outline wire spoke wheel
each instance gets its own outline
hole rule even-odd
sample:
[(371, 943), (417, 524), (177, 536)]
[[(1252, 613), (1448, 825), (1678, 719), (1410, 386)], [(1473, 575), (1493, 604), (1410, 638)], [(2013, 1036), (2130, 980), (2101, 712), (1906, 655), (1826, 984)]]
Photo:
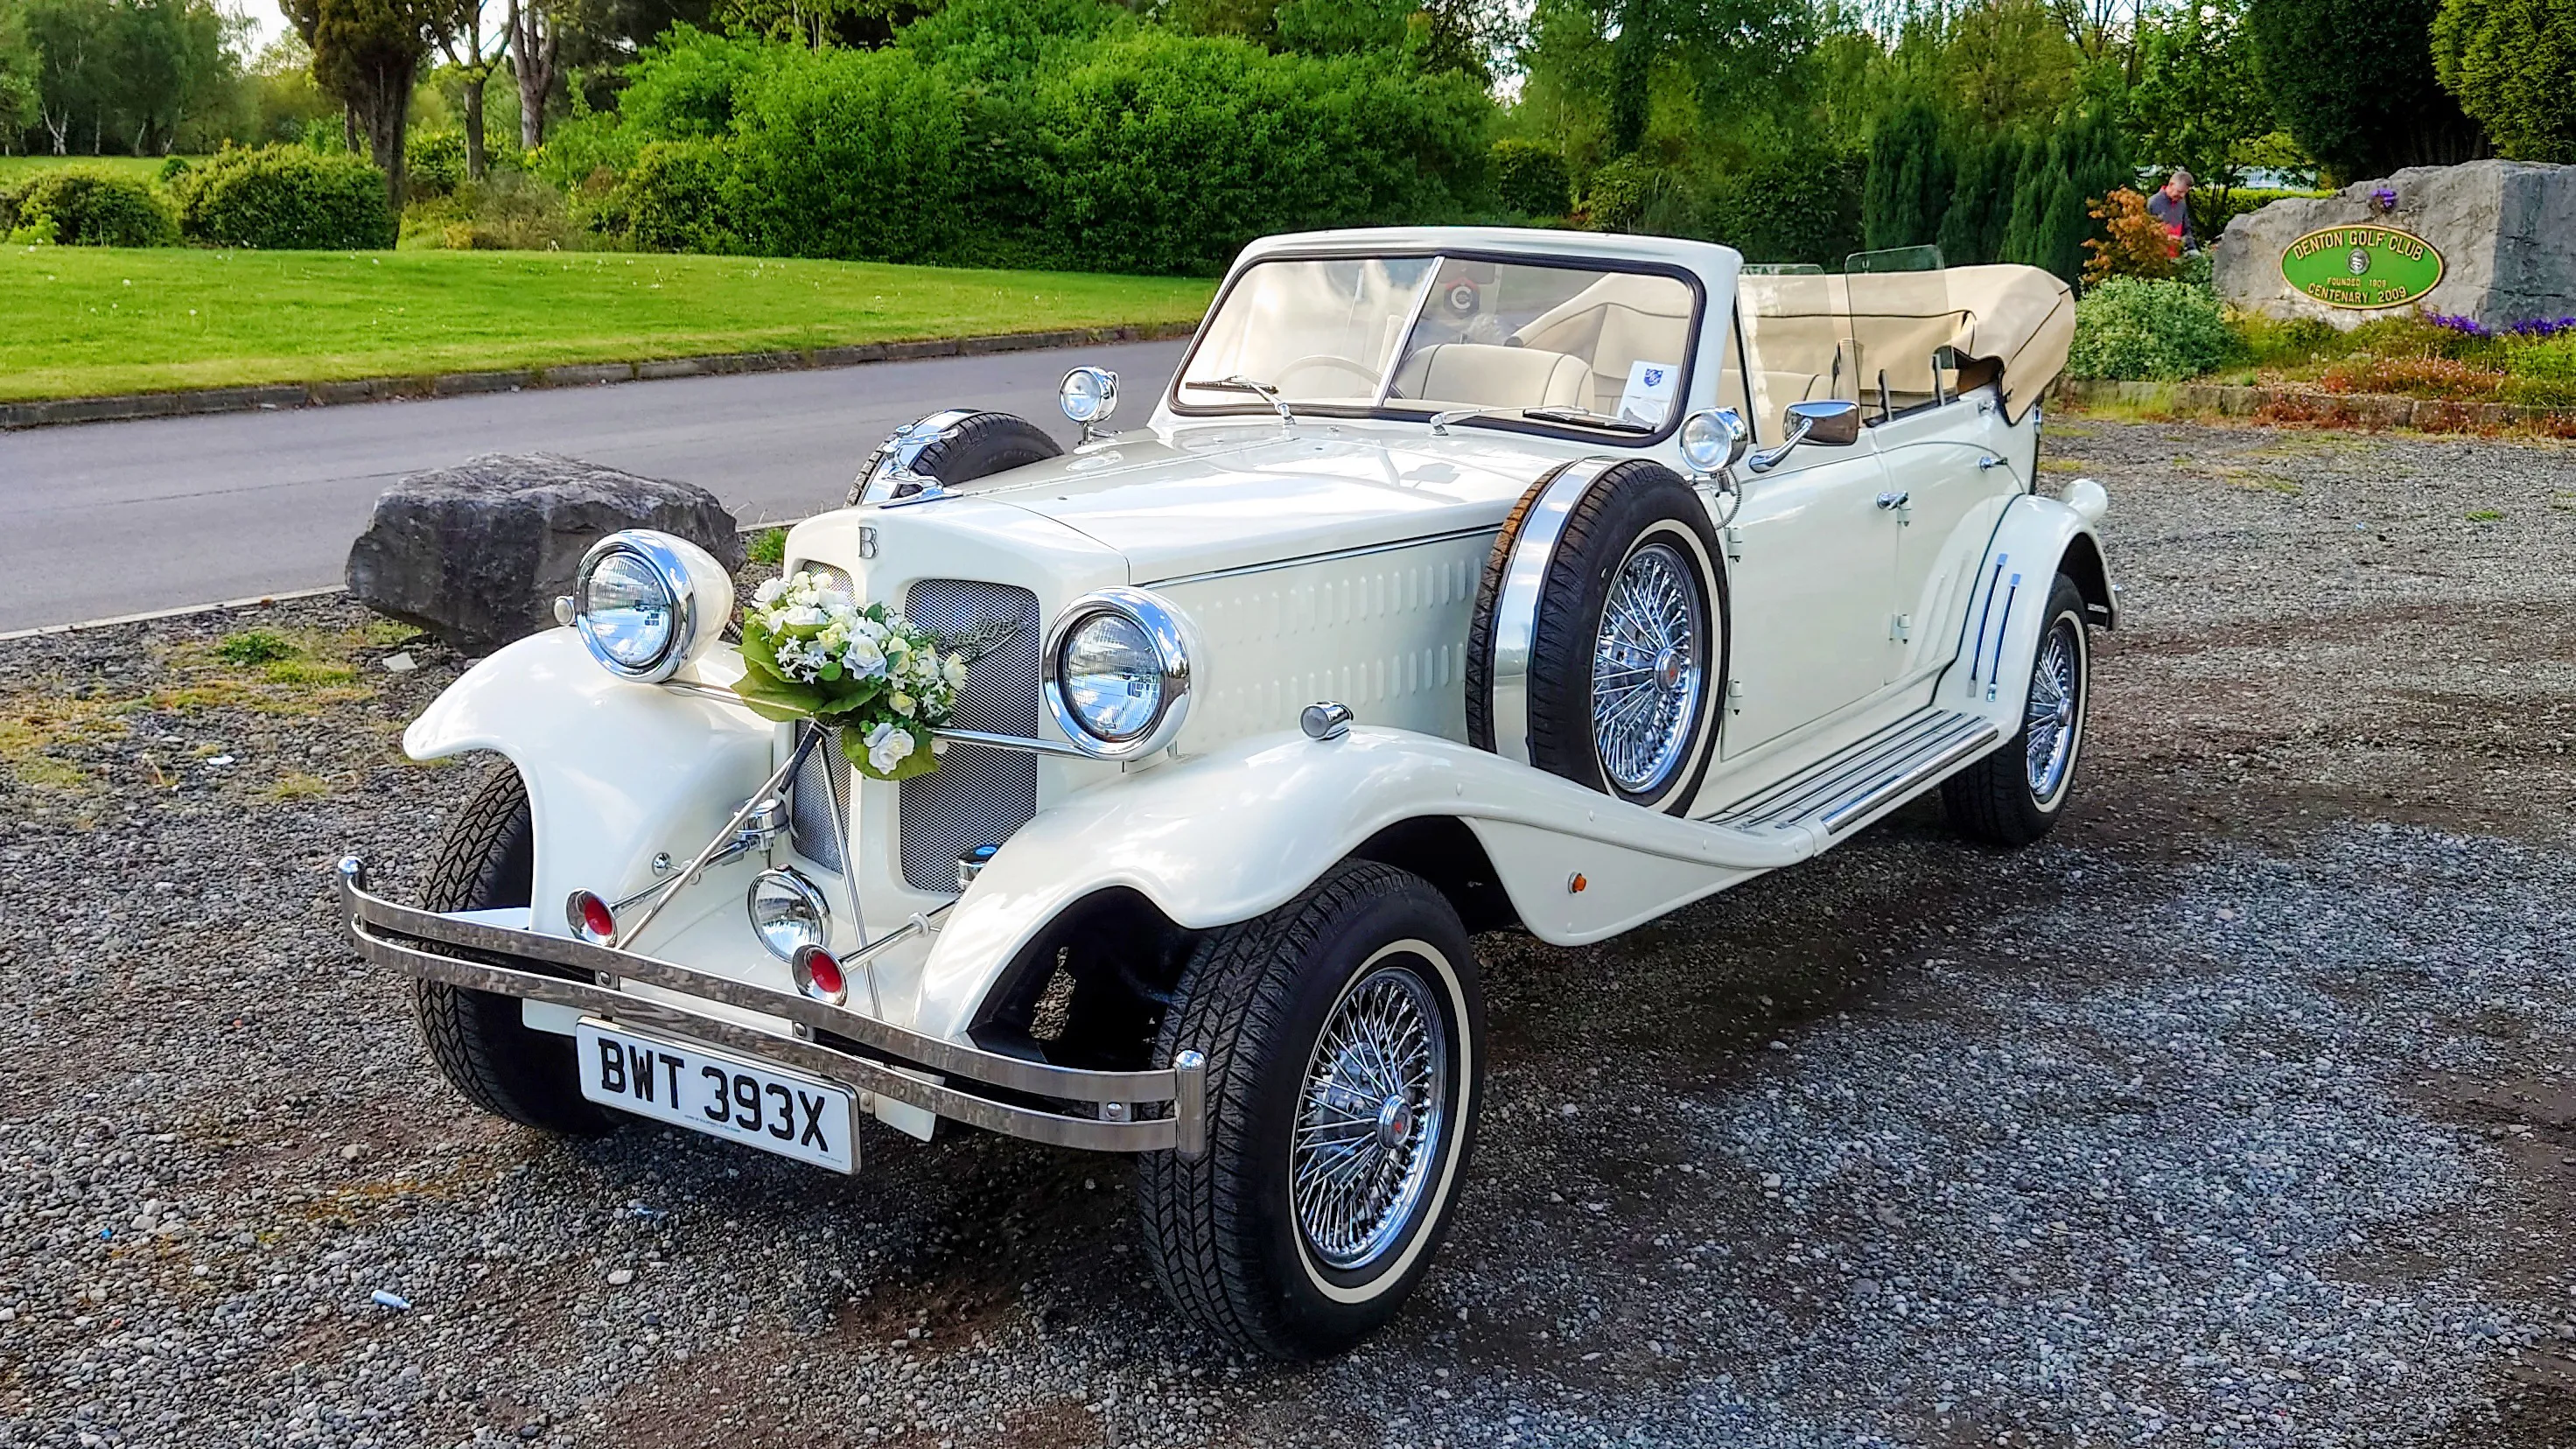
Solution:
[(1604, 773), (1615, 787), (1633, 794), (1652, 793), (1684, 764), (1705, 684), (1704, 654), (1706, 628), (1700, 596), (1692, 584), (1687, 563), (1673, 545), (1656, 540), (1636, 548), (1624, 562), (1610, 587), (1594, 649), (1591, 700), (1594, 743)]
[(2025, 705), (2026, 779), (2034, 800), (2052, 802), (2064, 784), (2073, 759), (2080, 707), (2080, 641), (2075, 634), (2080, 625), (2062, 616), (2052, 626), (2037, 659)]
[(1337, 1270), (1369, 1267), (1395, 1244), (1425, 1191), (1447, 1123), (1450, 1041), (1429, 983), (1407, 966), (1389, 963), (1357, 980), (1334, 1007), (1309, 1057), (1290, 1148), (1291, 1200), (1299, 1230), (1318, 1259)]

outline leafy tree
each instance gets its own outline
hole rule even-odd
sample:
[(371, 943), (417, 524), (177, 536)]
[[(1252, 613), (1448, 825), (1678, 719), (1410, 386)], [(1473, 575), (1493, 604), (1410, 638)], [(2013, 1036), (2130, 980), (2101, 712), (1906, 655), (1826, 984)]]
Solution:
[(1961, 149), (1949, 206), (1943, 214), (1936, 240), (1947, 263), (1954, 266), (1983, 264), (2002, 260), (2020, 174), (2032, 154), (2045, 151), (2023, 133), (2008, 130), (1970, 143)]
[(2145, 25), (2140, 40), (2140, 80), (2127, 95), (2126, 110), (2139, 161), (2160, 171), (2188, 169), (2199, 185), (2213, 189), (2220, 207), (2254, 159), (2256, 146), (2275, 129), (2273, 104), (2256, 65), (2254, 45), (2237, 0), (2216, 0), (2195, 5), (2169, 20)]
[(2002, 260), (2040, 267), (2072, 282), (2079, 276), (2085, 259), (2083, 243), (2093, 232), (2090, 210), (2095, 201), (2128, 182), (2133, 174), (2124, 140), (2104, 106), (2079, 107), (2026, 159), (2017, 176), (2011, 214), (2005, 231)]
[(508, 0), (503, 44), (519, 95), (522, 150), (533, 152), (544, 143), (547, 102), (557, 78), (557, 64), (564, 33), (563, 0)]
[(15, 139), (36, 126), (41, 105), (39, 82), (42, 60), (29, 38), (24, 4), (19, 0), (0, 0), (0, 136), (14, 144)]
[(1940, 116), (1926, 101), (1908, 103), (1882, 121), (1871, 142), (1862, 211), (1865, 245), (1872, 250), (1933, 243), (1954, 193), (1954, 166), (1943, 137)]
[(487, 83), (503, 63), (510, 38), (506, 31), (495, 38), (489, 51), (485, 46), (484, 27), (485, 0), (457, 0), (452, 18), (439, 36), (440, 47), (449, 62), (448, 73), (455, 80), (461, 101), (465, 170), (468, 179), (480, 181), (489, 174), (485, 132), (485, 95)]
[(2284, 124), (2301, 146), (2341, 183), (2374, 177), (2404, 166), (2453, 164), (2486, 152), (2484, 133), (2436, 79), (2429, 29), (2438, 0), (2250, 0), (2248, 19), (2257, 44), (2262, 79)]
[(2432, 56), (2438, 80), (2468, 115), (2484, 126), (2503, 156), (2532, 161), (2576, 162), (2576, 0), (2444, 0), (2431, 26)]
[(38, 57), (39, 121), (48, 134), (54, 155), (64, 155), (77, 122), (91, 120), (91, 151), (100, 150), (106, 114), (115, 85), (114, 16), (111, 0), (25, 0), (24, 19), (30, 41)]
[(1572, 204), (1570, 177), (1562, 157), (1549, 147), (1528, 141), (1507, 139), (1496, 142), (1491, 151), (1489, 167), (1497, 200), (1505, 209), (1532, 218), (1551, 218), (1565, 216)]
[(371, 157), (385, 176), (389, 206), (399, 214), (405, 190), (405, 140), (412, 101), (422, 63), (455, 19), (455, 0), (280, 0), (285, 13), (313, 54), (312, 69), (318, 87), (342, 101), (367, 139)]

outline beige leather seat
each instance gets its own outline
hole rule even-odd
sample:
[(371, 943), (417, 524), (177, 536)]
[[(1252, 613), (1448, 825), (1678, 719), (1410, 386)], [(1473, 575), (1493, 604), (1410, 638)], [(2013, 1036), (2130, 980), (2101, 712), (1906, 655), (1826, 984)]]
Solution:
[(1568, 406), (1589, 409), (1594, 405), (1590, 370), (1581, 359), (1560, 352), (1477, 343), (1451, 343), (1419, 348), (1400, 365), (1395, 379), (1395, 396), (1444, 404), (1511, 407)]

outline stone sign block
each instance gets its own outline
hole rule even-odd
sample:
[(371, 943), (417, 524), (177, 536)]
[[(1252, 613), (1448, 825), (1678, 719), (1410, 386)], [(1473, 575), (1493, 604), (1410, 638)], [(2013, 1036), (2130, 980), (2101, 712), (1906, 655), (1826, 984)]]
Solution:
[[(2214, 282), (2222, 298), (2238, 307), (2281, 318), (2318, 317), (2344, 329), (2415, 308), (2471, 318), (2492, 329), (2523, 321), (2576, 315), (2576, 166), (2489, 160), (2446, 167), (2405, 168), (2386, 178), (2358, 182), (2329, 197), (2284, 199), (2233, 219), (2213, 250)], [(2351, 256), (2355, 282), (2341, 286), (2331, 279), (2332, 263)], [(2336, 305), (2380, 296), (2405, 299), (2390, 307)], [(2329, 228), (2353, 228), (2321, 249), (2314, 234)], [(2409, 238), (2429, 244), (2430, 257), (2410, 255)], [(2439, 272), (2428, 292), (2412, 284)]]

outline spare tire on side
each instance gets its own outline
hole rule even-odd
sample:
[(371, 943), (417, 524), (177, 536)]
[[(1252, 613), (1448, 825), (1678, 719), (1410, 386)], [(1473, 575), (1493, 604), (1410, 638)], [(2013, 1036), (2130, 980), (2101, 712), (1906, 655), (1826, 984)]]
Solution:
[(1505, 523), (1484, 571), (1467, 652), (1467, 714), (1471, 743), (1638, 805), (1675, 814), (1686, 812), (1714, 754), (1727, 665), (1728, 601), (1718, 538), (1701, 497), (1673, 471), (1650, 460), (1594, 457), (1555, 468), (1530, 488)]
[(870, 456), (851, 487), (847, 503), (883, 502), (921, 492), (927, 482), (950, 488), (1008, 470), (1061, 455), (1064, 449), (1038, 425), (1008, 413), (954, 409), (931, 414), (897, 430)]

